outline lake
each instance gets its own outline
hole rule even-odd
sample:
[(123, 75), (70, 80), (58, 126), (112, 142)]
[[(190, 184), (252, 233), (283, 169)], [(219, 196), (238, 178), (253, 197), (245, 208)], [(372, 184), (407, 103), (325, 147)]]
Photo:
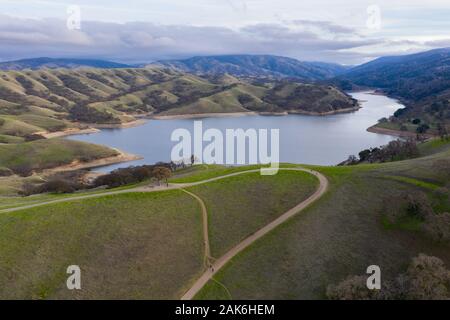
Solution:
[[(322, 116), (293, 115), (281, 116), (263, 116), (257, 115), (233, 117), (202, 118), (203, 130), (210, 128), (215, 128), (225, 133), (225, 129), (279, 129), (280, 141), (280, 162), (327, 165), (334, 165), (344, 160), (351, 154), (357, 155), (362, 149), (384, 145), (397, 137), (367, 132), (366, 129), (376, 123), (378, 119), (392, 115), (396, 109), (405, 107), (395, 100), (381, 95), (375, 95), (368, 92), (350, 93), (356, 99), (361, 100), (362, 108), (356, 112)], [(175, 119), (173, 120), (149, 120), (143, 125), (136, 127), (120, 129), (103, 129), (97, 133), (70, 136), (69, 139), (101, 144), (117, 148), (126, 152), (143, 156), (142, 160), (106, 166), (96, 170), (106, 172), (119, 168), (132, 165), (151, 164), (161, 161), (170, 161), (171, 151), (176, 142), (171, 142), (171, 134), (175, 129), (184, 128), (193, 131), (194, 121), (200, 119)]]

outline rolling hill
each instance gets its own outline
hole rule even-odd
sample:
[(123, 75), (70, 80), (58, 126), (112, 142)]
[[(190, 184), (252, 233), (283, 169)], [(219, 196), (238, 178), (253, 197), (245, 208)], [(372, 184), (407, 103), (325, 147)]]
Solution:
[(241, 77), (252, 77), (295, 78), (307, 80), (321, 80), (334, 77), (344, 72), (348, 68), (342, 65), (319, 62), (310, 62), (300, 61), (292, 58), (269, 55), (224, 55), (220, 56), (214, 56), (194, 57), (182, 60), (173, 60), (159, 61), (154, 64), (196, 74), (207, 74), (211, 75), (222, 74), (228, 74)]
[(337, 112), (358, 107), (356, 101), (341, 91), (328, 86), (290, 82), (271, 81), (262, 83), (254, 83), (229, 76), (220, 76), (210, 79), (177, 71), (152, 67), (148, 68), (102, 69), (95, 68), (69, 69), (47, 69), (0, 72), (0, 135), (25, 137), (35, 133), (59, 131), (77, 125), (74, 123), (118, 125), (135, 120), (138, 116), (155, 115), (178, 115), (208, 113), (241, 112), (313, 112), (320, 113)]

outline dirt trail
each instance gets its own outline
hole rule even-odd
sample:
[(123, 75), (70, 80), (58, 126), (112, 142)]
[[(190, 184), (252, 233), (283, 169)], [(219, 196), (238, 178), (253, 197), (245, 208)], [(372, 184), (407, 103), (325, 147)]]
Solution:
[(313, 195), (293, 208), (289, 210), (267, 225), (254, 233), (238, 244), (222, 256), (216, 260), (212, 267), (207, 270), (182, 297), (181, 300), (191, 300), (218, 271), (235, 256), (256, 241), (304, 209), (323, 195), (326, 191), (328, 187), (328, 181), (326, 177), (320, 173), (312, 170), (300, 168), (293, 168), (291, 169), (281, 169), (284, 170), (291, 170), (304, 171), (314, 175), (319, 179), (320, 185)]
[(191, 300), (215, 274), (227, 263), (240, 252), (259, 239), (304, 209), (312, 203), (320, 198), (326, 191), (328, 187), (328, 181), (326, 177), (317, 171), (303, 168), (280, 168), (279, 170), (290, 171), (303, 171), (315, 175), (319, 180), (319, 187), (310, 197), (303, 201), (245, 239), (230, 250), (218, 259), (212, 259), (210, 252), (208, 222), (208, 215), (205, 203), (202, 199), (193, 193), (183, 189), (185, 188), (198, 185), (239, 175), (255, 172), (260, 172), (260, 169), (256, 169), (238, 172), (212, 178), (192, 183), (178, 184), (169, 184), (169, 186), (145, 187), (139, 187), (131, 189), (107, 192), (89, 195), (76, 196), (69, 198), (59, 199), (12, 208), (0, 210), (0, 213), (12, 212), (51, 204), (100, 197), (111, 195), (135, 192), (156, 192), (168, 190), (179, 189), (195, 198), (200, 204), (202, 209), (203, 231), (205, 250), (205, 260), (208, 269), (203, 274), (181, 298), (183, 300)]
[[(168, 187), (163, 185), (159, 186), (144, 186), (122, 190), (116, 191), (104, 192), (93, 194), (87, 194), (78, 196), (74, 196), (60, 199), (46, 201), (7, 209), (0, 210), (0, 213), (3, 213), (16, 211), (57, 203), (86, 199), (118, 194), (134, 192), (156, 192), (168, 190), (179, 189), (202, 184), (242, 174), (254, 172), (259, 172), (261, 169), (252, 169), (254, 170), (249, 170), (230, 174), (196, 182), (191, 183), (177, 184), (169, 184)], [(288, 169), (279, 169), (282, 170), (290, 170)]]
[(210, 267), (212, 258), (211, 256), (209, 239), (208, 218), (208, 213), (206, 207), (206, 206), (203, 200), (195, 194), (184, 189), (180, 189), (184, 192), (188, 194), (194, 198), (198, 201), (200, 205), (202, 210), (203, 230), (203, 234), (205, 250), (205, 265), (207, 268)]

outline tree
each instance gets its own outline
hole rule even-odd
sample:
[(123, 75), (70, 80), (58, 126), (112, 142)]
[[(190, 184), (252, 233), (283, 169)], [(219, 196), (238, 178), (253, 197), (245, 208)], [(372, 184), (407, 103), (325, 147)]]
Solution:
[(416, 132), (420, 134), (422, 134), (426, 132), (430, 127), (426, 124), (424, 124), (420, 125), (418, 128), (417, 126)]
[(370, 149), (366, 149), (360, 152), (359, 153), (359, 157), (361, 162), (369, 160), (371, 154), (371, 150)]
[(446, 140), (448, 137), (448, 132), (446, 128), (446, 125), (442, 123), (438, 123), (437, 127), (438, 133), (442, 140)]
[(158, 166), (154, 168), (152, 172), (153, 176), (153, 177), (157, 179), (159, 185), (162, 180), (166, 180), (165, 181), (168, 187), (168, 177), (169, 179), (172, 173), (170, 169), (166, 167), (165, 167)]
[(327, 289), (327, 295), (328, 299), (341, 300), (393, 299), (396, 300), (423, 300), (427, 299), (436, 300), (450, 299), (450, 270), (447, 269), (443, 261), (436, 257), (421, 254), (417, 257), (413, 258), (406, 272), (399, 274), (396, 278), (385, 280), (381, 290), (369, 290), (366, 285), (367, 276), (351, 276), (336, 285), (329, 285)]

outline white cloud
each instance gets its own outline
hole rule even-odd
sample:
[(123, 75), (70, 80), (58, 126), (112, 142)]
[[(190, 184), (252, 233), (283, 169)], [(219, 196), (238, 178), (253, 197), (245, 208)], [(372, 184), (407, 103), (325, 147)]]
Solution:
[[(351, 64), (360, 63), (380, 55), (401, 53), (436, 47), (450, 43), (450, 36), (414, 38), (392, 36), (392, 25), (387, 32), (369, 33), (365, 30), (346, 24), (320, 19), (276, 19), (268, 21), (253, 21), (239, 26), (178, 24), (169, 23), (161, 24), (146, 22), (127, 22), (119, 23), (82, 20), (81, 30), (68, 30), (64, 19), (51, 18), (37, 19), (12, 17), (7, 15), (0, 15), (0, 59), (7, 60), (40, 56), (65, 57), (88, 57), (109, 59), (126, 62), (147, 62), (159, 59), (189, 57), (195, 55), (234, 54), (239, 53), (284, 55), (304, 60), (318, 60)], [(247, 0), (245, 6), (237, 0), (232, 3), (234, 10), (250, 11), (255, 5), (256, 1)], [(220, 5), (216, 2), (210, 0), (211, 7), (205, 7), (205, 12)], [(325, 0), (316, 0), (319, 4)], [(137, 3), (132, 0), (130, 4)]]

